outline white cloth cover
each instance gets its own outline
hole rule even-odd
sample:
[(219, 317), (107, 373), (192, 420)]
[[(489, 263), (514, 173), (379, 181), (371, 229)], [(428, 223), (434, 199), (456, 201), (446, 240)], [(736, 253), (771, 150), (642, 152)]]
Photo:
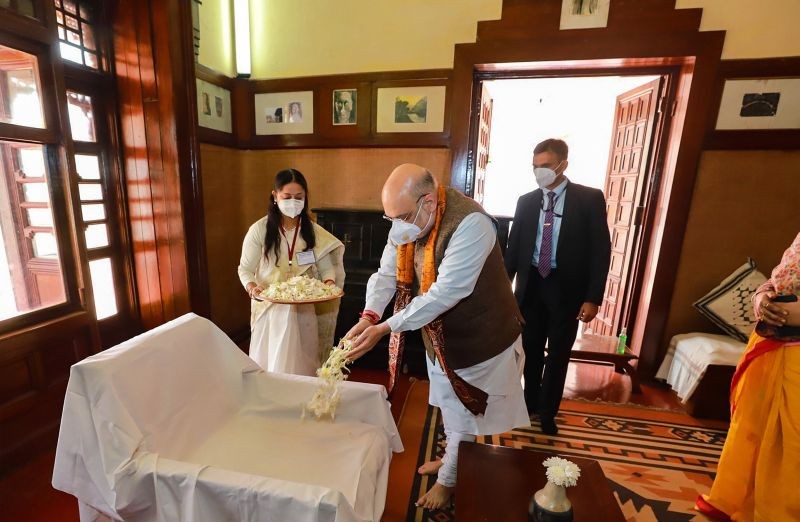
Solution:
[(382, 386), (351, 382), (342, 383), (342, 400), (334, 423), (300, 419), (301, 407), (316, 391), (317, 378), (266, 373), (208, 320), (191, 313), (72, 366), (64, 407), (52, 485), (79, 498), (82, 522), (94, 520), (215, 522), (224, 521), (352, 521), (379, 520), (384, 507), (391, 453), (403, 450)]
[(703, 377), (709, 364), (736, 366), (745, 349), (746, 344), (738, 341), (727, 335), (719, 335), (703, 333), (676, 334), (671, 340), (665, 357), (657, 373), (655, 378), (666, 381), (673, 389), (681, 400), (685, 403), (690, 399)]

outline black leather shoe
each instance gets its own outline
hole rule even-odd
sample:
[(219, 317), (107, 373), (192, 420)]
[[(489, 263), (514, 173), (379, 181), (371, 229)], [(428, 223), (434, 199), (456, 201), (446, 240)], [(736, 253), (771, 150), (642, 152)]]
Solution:
[(553, 417), (540, 417), (541, 430), (543, 434), (552, 435), (556, 435), (558, 432), (558, 428)]

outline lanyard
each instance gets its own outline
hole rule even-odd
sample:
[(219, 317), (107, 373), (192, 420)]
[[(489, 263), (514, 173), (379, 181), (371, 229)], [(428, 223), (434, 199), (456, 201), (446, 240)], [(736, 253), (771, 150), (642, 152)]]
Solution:
[(288, 261), (289, 266), (292, 266), (292, 261), (294, 254), (298, 233), (300, 227), (300, 223), (298, 223), (294, 230), (294, 235), (293, 240), (290, 245), (288, 238), (282, 225), (278, 226), (280, 231), (287, 243), (288, 250), (289, 256), (289, 263)]

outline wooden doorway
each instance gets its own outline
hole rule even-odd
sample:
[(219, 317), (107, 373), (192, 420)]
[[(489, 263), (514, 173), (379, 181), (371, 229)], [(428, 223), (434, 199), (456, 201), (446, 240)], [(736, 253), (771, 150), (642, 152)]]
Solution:
[[(572, 181), (604, 190), (608, 207), (608, 221), (612, 243), (612, 259), (601, 314), (588, 327), (591, 333), (617, 336), (621, 326), (632, 327), (639, 298), (638, 291), (646, 264), (645, 239), (650, 237), (653, 221), (649, 219), (658, 196), (658, 185), (653, 185), (658, 170), (664, 162), (664, 148), (657, 143), (668, 136), (674, 90), (679, 69), (673, 66), (630, 68), (573, 69), (572, 64), (540, 70), (499, 70), (502, 65), (496, 64), (474, 74), (473, 85), (474, 100), (465, 193), (483, 199), (485, 187), (490, 186), (486, 208), (494, 213), (502, 207), (498, 203), (497, 179), (502, 178), (505, 214), (512, 213), (518, 196), (534, 188), (532, 178), (521, 171), (509, 176), (509, 163), (503, 159), (520, 145), (509, 131), (509, 107), (513, 105), (514, 119), (522, 118), (520, 132), (532, 133), (536, 138), (530, 146), (549, 136), (547, 114), (562, 113), (555, 127), (563, 131), (569, 126), (582, 128), (566, 132), (574, 136), (570, 155), (572, 174), (566, 172)], [(487, 130), (493, 123), (486, 120), (486, 107), (494, 103), (499, 121), (493, 137), (501, 141), (504, 136), (515, 145), (503, 145), (499, 161), (490, 164), (488, 180), (486, 170)], [(557, 105), (558, 109), (543, 110), (541, 115), (527, 109), (522, 99), (529, 96), (538, 99), (540, 95), (545, 95), (545, 104)], [(586, 168), (586, 150), (597, 136), (606, 144), (590, 156), (598, 167)], [(570, 102), (572, 95), (593, 92), (577, 104)], [(570, 111), (593, 115), (591, 121), (568, 115)], [(608, 108), (601, 111), (589, 110), (595, 103)], [(524, 121), (537, 121), (533, 131)], [(507, 181), (515, 186), (506, 189)], [(515, 98), (513, 103), (503, 97)]]

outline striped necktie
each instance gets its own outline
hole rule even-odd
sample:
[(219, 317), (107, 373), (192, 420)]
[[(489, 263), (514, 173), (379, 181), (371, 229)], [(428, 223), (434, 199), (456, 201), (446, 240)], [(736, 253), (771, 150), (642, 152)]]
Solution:
[(538, 261), (538, 270), (543, 279), (548, 277), (552, 270), (552, 253), (554, 214), (554, 203), (555, 193), (551, 191), (547, 194), (549, 202), (545, 212), (540, 253)]

